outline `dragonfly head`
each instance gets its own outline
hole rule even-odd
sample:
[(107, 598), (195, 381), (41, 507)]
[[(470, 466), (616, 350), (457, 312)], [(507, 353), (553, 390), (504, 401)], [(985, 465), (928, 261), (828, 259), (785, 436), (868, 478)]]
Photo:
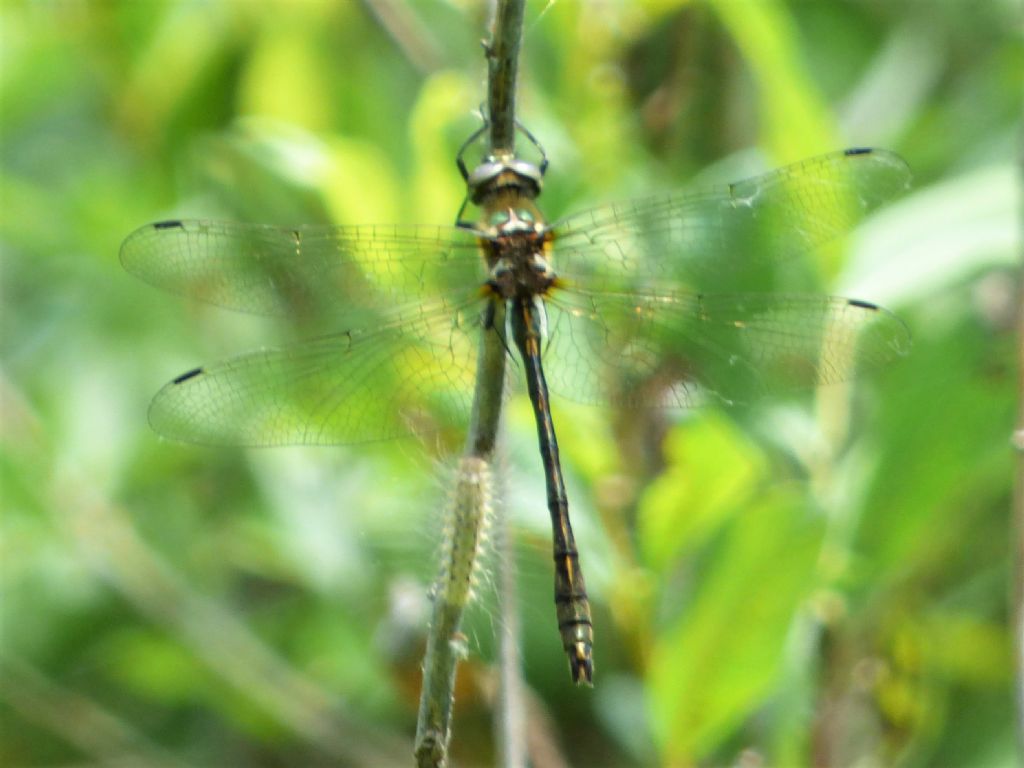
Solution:
[(534, 200), (540, 193), (542, 188), (543, 172), (539, 166), (509, 154), (489, 155), (467, 177), (467, 185), (470, 199), (474, 204), (483, 205), (495, 196), (504, 192), (514, 191), (524, 197)]

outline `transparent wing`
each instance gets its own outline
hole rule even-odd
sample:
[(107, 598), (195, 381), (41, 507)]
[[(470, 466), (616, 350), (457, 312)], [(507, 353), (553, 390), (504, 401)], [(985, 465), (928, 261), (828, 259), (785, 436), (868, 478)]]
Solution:
[(866, 302), (822, 295), (762, 293), (706, 295), (681, 293), (619, 294), (560, 291), (548, 303), (548, 342), (544, 349), (544, 364), (551, 390), (576, 401), (596, 403), (610, 401), (630, 407), (691, 407), (702, 403), (710, 393), (725, 402), (748, 402), (763, 395), (847, 380), (907, 353), (911, 338), (905, 325), (891, 312)]
[(752, 179), (714, 189), (667, 194), (598, 207), (571, 216), (553, 225), (554, 269), (562, 276), (593, 289), (650, 289), (665, 278), (699, 284), (702, 289), (711, 289), (709, 284), (762, 262), (772, 264), (804, 255), (853, 228), (864, 215), (909, 187), (910, 171), (903, 159), (885, 150), (853, 149), (813, 158)]
[(478, 286), (485, 276), (474, 233), (455, 227), (353, 226), (349, 227), (304, 226), (290, 229), (254, 224), (198, 220), (174, 220), (147, 225), (133, 232), (122, 244), (120, 255), (124, 268), (157, 287), (232, 309), (267, 314), (312, 315), (340, 315), (352, 308), (402, 305), (424, 296), (466, 291)]
[(475, 301), (458, 306), (442, 299), (396, 311), (372, 330), (335, 333), (285, 348), (261, 350), (189, 372), (166, 385), (156, 396), (149, 410), (150, 423), (158, 433), (175, 440), (213, 445), (265, 446), (291, 444), (313, 445), (355, 443), (409, 434), (428, 413), (462, 414), (467, 411), (473, 384), (476, 345), (473, 340), (479, 327), (479, 302)]

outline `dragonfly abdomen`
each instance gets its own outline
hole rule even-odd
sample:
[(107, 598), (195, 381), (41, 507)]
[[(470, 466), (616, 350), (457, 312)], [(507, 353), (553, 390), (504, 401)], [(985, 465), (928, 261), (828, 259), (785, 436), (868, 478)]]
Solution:
[(560, 463), (557, 441), (549, 405), (549, 396), (541, 362), (540, 347), (543, 319), (533, 297), (522, 297), (511, 302), (510, 322), (513, 338), (523, 360), (527, 378), (527, 387), (534, 410), (546, 482), (548, 507), (553, 527), (554, 589), (559, 631), (569, 661), (573, 682), (591, 684), (593, 675), (592, 649), (593, 635), (591, 613), (583, 575), (569, 517), (568, 504)]

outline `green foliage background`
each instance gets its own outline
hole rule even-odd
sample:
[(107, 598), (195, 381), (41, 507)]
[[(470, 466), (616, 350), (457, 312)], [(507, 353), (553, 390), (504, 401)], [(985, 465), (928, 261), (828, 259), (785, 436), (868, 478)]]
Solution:
[[(544, 142), (552, 163), (542, 201), (549, 216), (706, 177), (729, 180), (846, 145), (886, 146), (903, 154), (915, 171), (915, 189), (854, 233), (842, 257), (817, 264), (826, 291), (880, 302), (902, 315), (916, 338), (911, 356), (868, 380), (744, 416), (711, 409), (653, 426), (583, 406), (555, 404), (570, 497), (595, 608), (597, 684), (592, 691), (572, 688), (553, 622), (548, 526), (531, 416), (521, 395), (507, 409), (503, 507), (516, 538), (535, 765), (714, 765), (1009, 765), (1015, 762), (1008, 596), (1011, 592), (1010, 447), (1015, 401), (1013, 317), (1018, 303), (1016, 154), (1024, 60), (1018, 4), (994, 2), (529, 2), (518, 115)], [(3, 633), (0, 655), (0, 764), (273, 765), (393, 764), (411, 751), (423, 630), (447, 474), (463, 438), (454, 426), (425, 447), (411, 440), (337, 449), (211, 450), (160, 442), (145, 425), (146, 403), (159, 386), (183, 370), (266, 342), (266, 324), (161, 295), (120, 271), (118, 243), (139, 224), (181, 214), (287, 223), (451, 223), (464, 191), (452, 160), (483, 97), (485, 7), (473, 2), (69, 2), (5, 3), (0, 13), (0, 244), (3, 250), (3, 367), (0, 375)], [(482, 576), (456, 708), (454, 752), (458, 765), (493, 763), (494, 614), (491, 570)]]

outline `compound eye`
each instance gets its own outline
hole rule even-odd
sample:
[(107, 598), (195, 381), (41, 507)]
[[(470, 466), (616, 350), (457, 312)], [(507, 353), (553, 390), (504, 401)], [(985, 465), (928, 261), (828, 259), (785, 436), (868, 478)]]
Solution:
[(497, 211), (492, 214), (489, 221), (491, 226), (501, 226), (508, 223), (510, 219), (510, 216), (507, 210)]

